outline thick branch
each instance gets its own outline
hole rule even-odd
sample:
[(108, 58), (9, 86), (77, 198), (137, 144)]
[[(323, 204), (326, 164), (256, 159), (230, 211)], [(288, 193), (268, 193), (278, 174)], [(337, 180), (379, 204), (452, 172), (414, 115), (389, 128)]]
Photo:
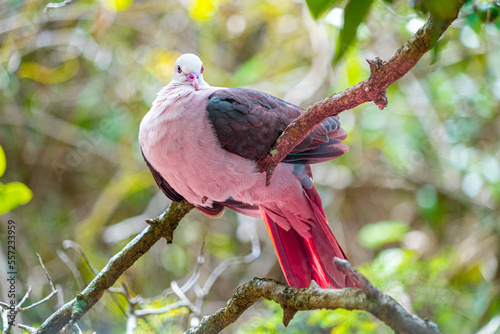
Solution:
[(456, 18), (466, 0), (457, 0), (456, 12), (446, 20), (436, 20), (431, 16), (427, 21), (394, 55), (390, 60), (386, 62), (377, 57), (375, 60), (368, 60), (371, 72), (370, 77), (342, 92), (333, 95), (315, 104), (290, 124), (272, 147), (268, 156), (258, 161), (259, 170), (267, 174), (266, 184), (269, 185), (270, 179), (275, 168), (313, 129), (317, 125), (324, 121), (327, 117), (335, 116), (346, 110), (350, 110), (363, 103), (372, 101), (381, 109), (385, 108), (388, 103), (386, 95), (386, 90), (391, 84), (399, 79), (415, 66), (422, 56), (431, 49), (436, 41)]
[(440, 334), (439, 328), (433, 322), (421, 319), (407, 312), (402, 306), (389, 296), (382, 293), (379, 289), (375, 287), (346, 261), (335, 259), (334, 263), (338, 269), (343, 271), (360, 285), (363, 289), (354, 289), (350, 288), (344, 289), (296, 289), (275, 280), (256, 277), (249, 282), (239, 287), (233, 296), (223, 308), (211, 315), (203, 318), (199, 325), (188, 330), (185, 334), (206, 334), (219, 333), (223, 328), (236, 321), (240, 315), (261, 298), (276, 302), (284, 309), (283, 321), (286, 326), (297, 311), (307, 310), (328, 309), (364, 310), (371, 313), (392, 328), (396, 333), (405, 334)]
[(144, 254), (160, 239), (164, 237), (171, 243), (173, 232), (178, 223), (194, 206), (184, 200), (181, 204), (173, 202), (169, 207), (161, 216), (149, 221), (150, 225), (146, 228), (109, 261), (108, 263), (86, 288), (74, 299), (64, 305), (47, 319), (38, 329), (37, 334), (56, 333), (69, 323), (74, 323), (80, 319), (102, 296), (132, 264)]

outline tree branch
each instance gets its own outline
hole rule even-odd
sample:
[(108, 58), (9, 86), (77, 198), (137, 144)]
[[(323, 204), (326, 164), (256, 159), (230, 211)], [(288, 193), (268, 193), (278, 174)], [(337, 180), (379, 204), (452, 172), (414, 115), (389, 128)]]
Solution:
[(377, 57), (375, 60), (367, 60), (369, 64), (371, 73), (369, 78), (341, 92), (335, 94), (311, 106), (308, 110), (293, 121), (285, 130), (275, 143), (267, 156), (259, 160), (258, 164), (260, 172), (266, 172), (266, 185), (269, 185), (272, 174), (278, 163), (282, 161), (315, 127), (329, 117), (337, 115), (346, 110), (350, 110), (361, 104), (372, 101), (382, 110), (388, 105), (386, 91), (389, 86), (403, 76), (415, 66), (422, 56), (432, 48), (437, 40), (457, 17), (460, 9), (464, 4), (466, 0), (457, 0), (457, 6), (448, 19), (437, 19), (432, 16), (426, 22), (393, 56), (390, 60), (386, 62)]
[(184, 334), (209, 334), (218, 333), (230, 324), (236, 321), (240, 315), (261, 298), (276, 302), (284, 309), (283, 322), (286, 327), (297, 311), (324, 309), (335, 309), (340, 308), (348, 310), (363, 310), (371, 313), (392, 328), (396, 333), (405, 334), (440, 334), (438, 326), (431, 321), (423, 320), (416, 316), (409, 313), (402, 306), (389, 296), (384, 294), (346, 261), (336, 258), (333, 264), (360, 285), (361, 289), (348, 288), (344, 289), (296, 289), (275, 280), (256, 277), (249, 282), (239, 287), (233, 296), (222, 309), (211, 315), (203, 318), (199, 325), (190, 329)]
[(61, 330), (65, 325), (74, 323), (80, 319), (102, 296), (132, 264), (144, 254), (160, 239), (164, 236), (170, 243), (172, 240), (173, 233), (180, 220), (195, 206), (185, 201), (178, 203), (172, 202), (168, 209), (158, 217), (147, 222), (151, 225), (146, 228), (130, 242), (118, 253), (116, 254), (84, 290), (74, 299), (64, 305), (47, 319), (38, 329), (36, 333), (41, 334), (55, 333)]

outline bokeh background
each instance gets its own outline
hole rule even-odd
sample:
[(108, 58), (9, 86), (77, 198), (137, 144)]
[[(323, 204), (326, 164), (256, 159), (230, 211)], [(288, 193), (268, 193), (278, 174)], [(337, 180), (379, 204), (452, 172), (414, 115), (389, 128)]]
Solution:
[[(6, 0), (0, 2), (0, 141), (7, 167), (0, 179), (0, 257), (2, 263), (0, 301), (8, 301), (4, 286), (8, 219), (16, 222), (17, 294), (18, 301), (30, 285), (33, 289), (27, 303), (38, 301), (52, 291), (35, 253), (39, 253), (60, 294), (45, 303), (19, 315), (17, 321), (35, 327), (89, 283), (94, 275), (78, 251), (77, 243), (98, 270), (146, 225), (144, 219), (158, 216), (169, 201), (159, 192), (141, 156), (137, 138), (140, 121), (150, 107), (157, 91), (170, 81), (174, 60), (183, 52), (197, 53), (204, 62), (206, 81), (215, 86), (246, 87), (262, 90), (305, 107), (368, 77), (367, 57), (387, 59), (421, 26), (427, 16), (416, 1), (374, 1), (371, 10), (358, 28), (358, 38), (339, 61), (332, 63), (343, 18), (342, 1), (315, 20), (303, 0), (105, 0), (99, 1), (75, 0), (60, 8), (46, 9), (47, 2)], [(426, 55), (411, 72), (388, 89), (389, 106), (381, 112), (374, 104), (363, 105), (340, 115), (350, 150), (344, 157), (313, 167), (314, 177), (332, 227), (352, 262), (374, 283), (413, 312), (437, 322), (444, 333), (500, 333), (499, 217), (500, 181), (500, 20), (480, 10), (485, 3), (469, 1), (435, 49)], [(121, 277), (118, 287), (125, 284), (132, 296), (169, 296), (147, 301), (143, 308), (162, 307), (180, 299), (168, 289), (173, 281), (183, 285), (193, 272), (200, 273), (197, 283), (201, 288), (215, 268), (226, 259), (251, 254), (222, 270), (207, 292), (194, 319), (186, 307), (138, 320), (138, 333), (173, 333), (183, 331), (199, 317), (221, 308), (239, 285), (257, 275), (284, 280), (262, 221), (242, 218), (230, 211), (215, 221), (193, 211), (180, 223), (171, 246), (161, 241)], [(290, 324), (287, 333), (390, 333), (388, 327), (364, 312), (335, 311), (300, 312)], [(107, 295), (79, 322), (84, 332), (123, 333), (126, 329), (128, 302), (122, 295)], [(247, 311), (226, 333), (277, 333), (283, 331), (280, 307), (272, 303), (260, 302)], [(200, 253), (204, 255), (203, 264), (196, 266)], [(185, 293), (195, 301), (193, 288)]]

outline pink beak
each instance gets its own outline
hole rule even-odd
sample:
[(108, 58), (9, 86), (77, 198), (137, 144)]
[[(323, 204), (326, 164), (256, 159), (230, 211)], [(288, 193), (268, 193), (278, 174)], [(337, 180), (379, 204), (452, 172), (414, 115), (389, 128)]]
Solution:
[(199, 77), (195, 72), (191, 72), (191, 73), (187, 75), (187, 80), (192, 84), (196, 91), (197, 90), (199, 89), (199, 84), (198, 79), (199, 81)]

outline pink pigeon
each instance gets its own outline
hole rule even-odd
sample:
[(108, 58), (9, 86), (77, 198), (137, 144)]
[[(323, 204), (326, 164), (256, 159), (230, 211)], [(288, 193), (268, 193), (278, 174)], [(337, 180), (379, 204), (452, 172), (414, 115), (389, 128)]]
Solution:
[(159, 188), (173, 201), (187, 200), (201, 212), (214, 218), (221, 216), (226, 207), (243, 214), (255, 217), (263, 217), (286, 279), (289, 285), (296, 288), (306, 288), (314, 280), (323, 288), (340, 288), (356, 286), (348, 277), (333, 266), (333, 257), (348, 259), (328, 225), (321, 200), (311, 180), (312, 176), (309, 164), (331, 160), (344, 154), (349, 148), (342, 142), (346, 137), (346, 132), (341, 128), (338, 118), (330, 117), (314, 129), (275, 169), (270, 185), (266, 187), (266, 174), (258, 171), (257, 160), (267, 155), (271, 147), (290, 122), (305, 110), (266, 93), (250, 89), (213, 87), (204, 81), (202, 60), (194, 54), (184, 54), (176, 60), (172, 81), (159, 92), (150, 111), (144, 117), (140, 126), (139, 139), (144, 158)]

